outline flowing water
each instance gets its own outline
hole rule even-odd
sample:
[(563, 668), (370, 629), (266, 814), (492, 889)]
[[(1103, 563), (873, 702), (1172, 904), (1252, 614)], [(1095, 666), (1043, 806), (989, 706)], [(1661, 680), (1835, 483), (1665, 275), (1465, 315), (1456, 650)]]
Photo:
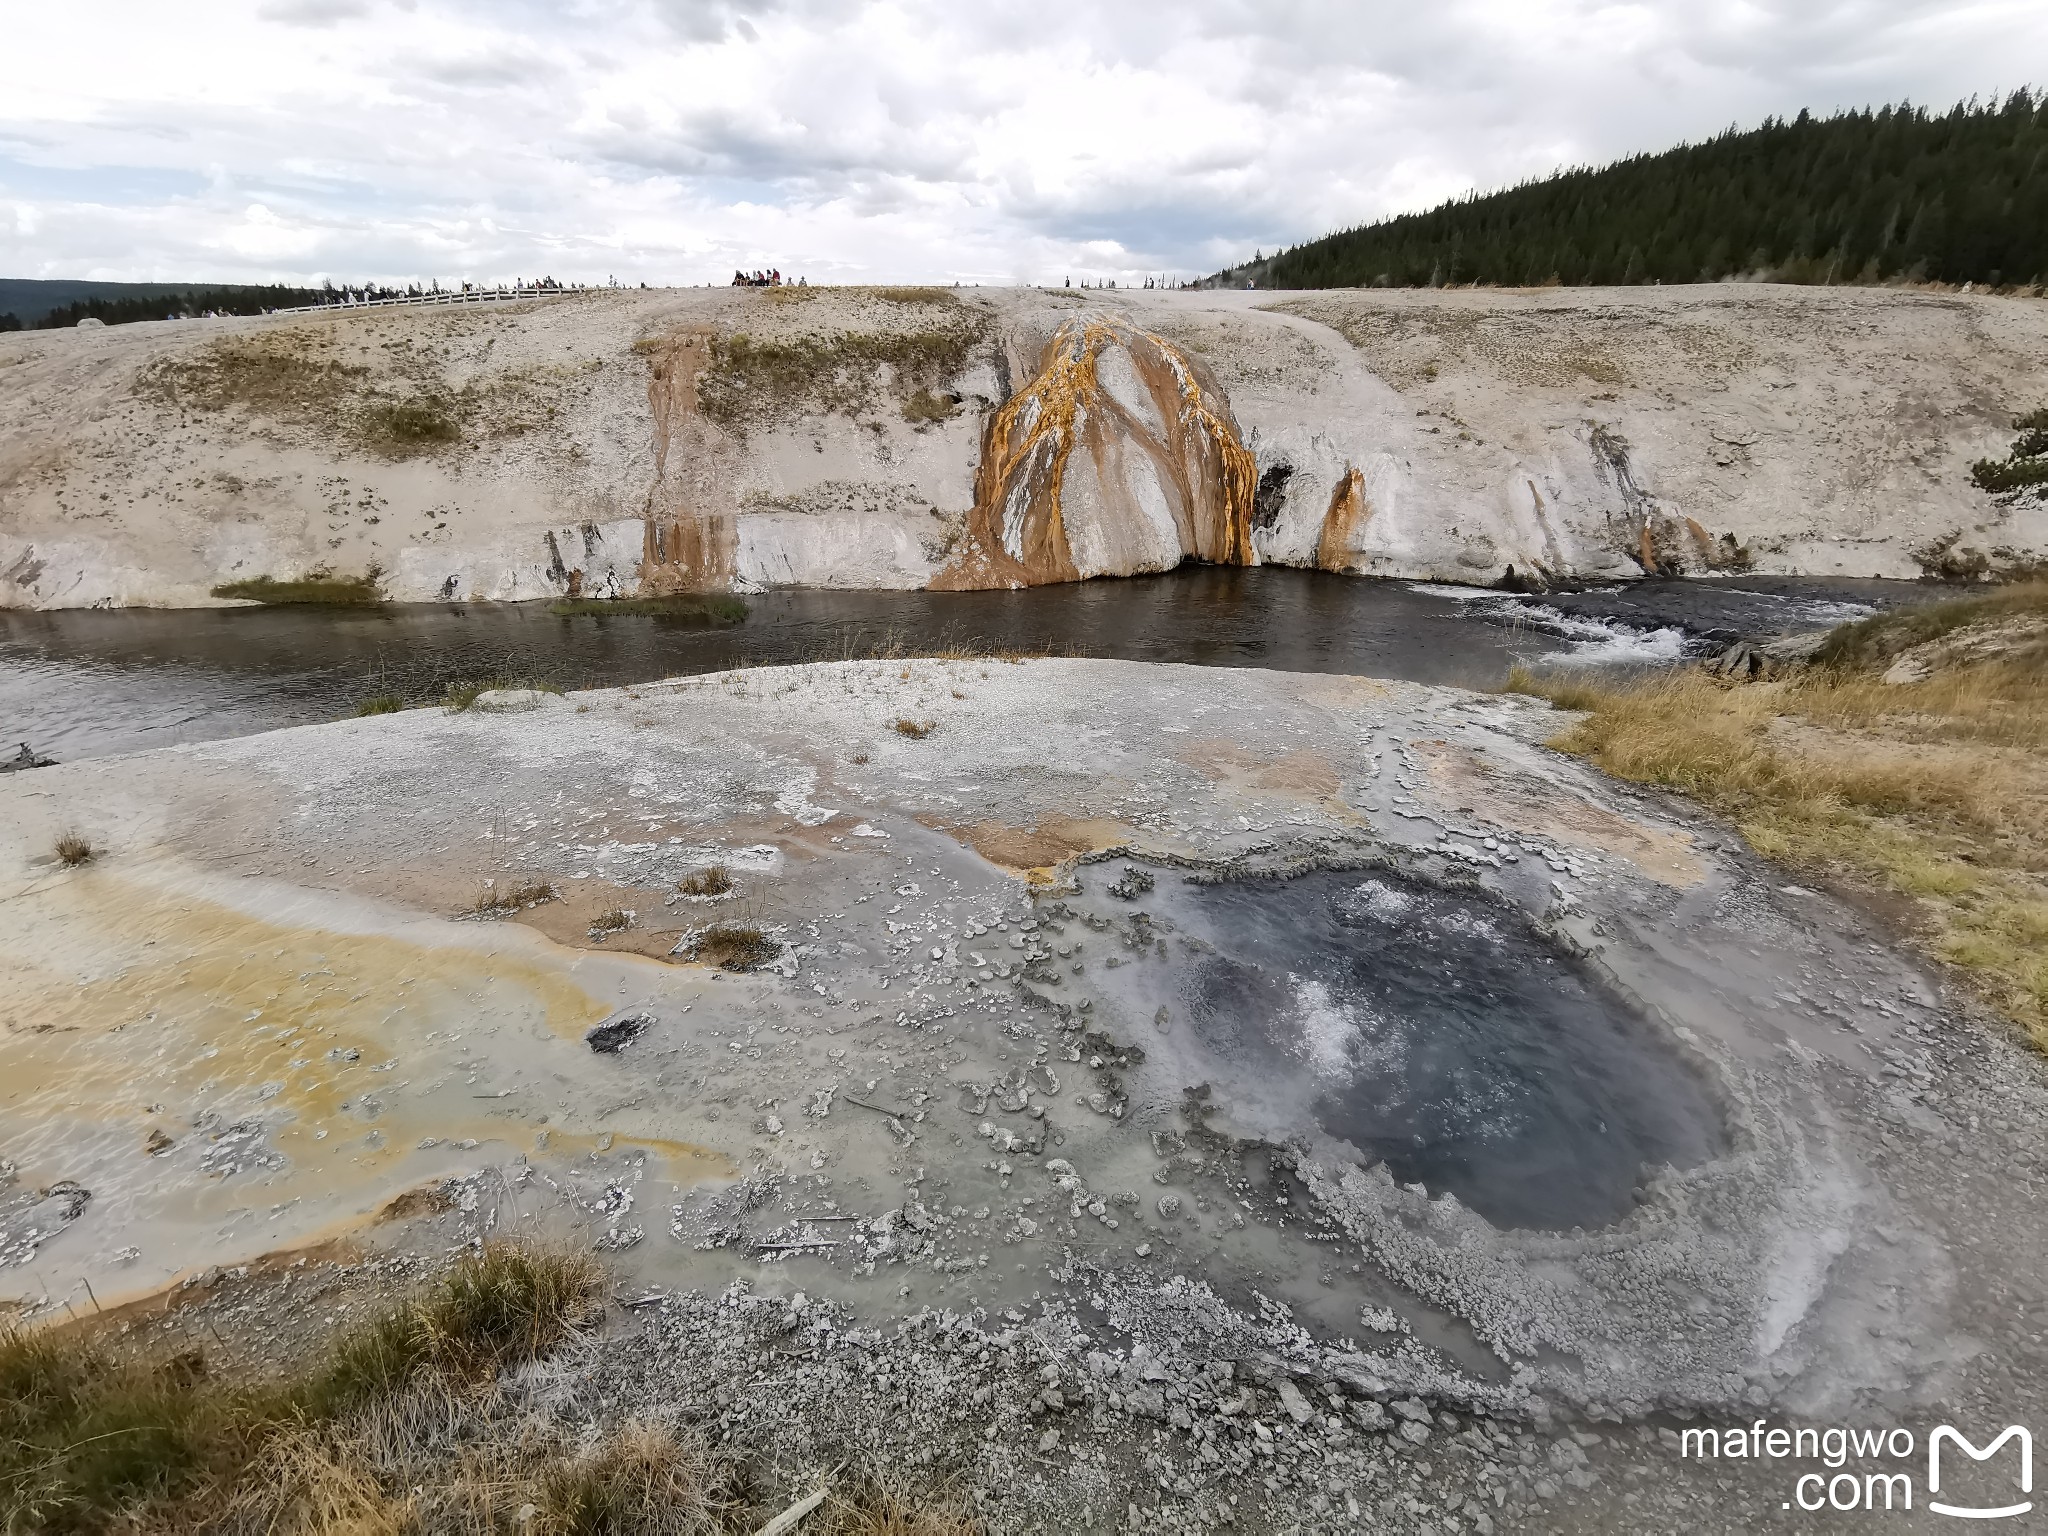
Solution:
[(752, 598), (746, 620), (725, 628), (641, 616), (557, 617), (541, 605), (392, 605), (382, 607), (0, 612), (0, 757), (20, 741), (62, 761), (347, 717), (368, 696), (393, 692), (424, 703), (453, 681), (493, 678), (542, 680), (564, 688), (626, 684), (747, 664), (777, 664), (959, 646), (1002, 650), (1366, 675), (1485, 688), (1499, 685), (1515, 660), (1568, 664), (1658, 664), (1736, 636), (1823, 625), (1937, 590), (1911, 583), (1798, 581), (1664, 582), (1530, 599), (1467, 588), (1437, 587), (1275, 568), (1188, 567), (1169, 575), (1004, 591), (958, 593), (779, 591)]

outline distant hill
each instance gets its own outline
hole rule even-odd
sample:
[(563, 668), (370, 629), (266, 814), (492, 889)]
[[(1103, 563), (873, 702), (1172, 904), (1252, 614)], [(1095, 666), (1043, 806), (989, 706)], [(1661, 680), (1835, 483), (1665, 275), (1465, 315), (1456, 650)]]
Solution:
[(12, 315), (26, 328), (32, 328), (51, 311), (94, 297), (159, 298), (181, 292), (194, 285), (96, 282), (77, 280), (37, 280), (0, 278), (0, 315)]
[(1210, 282), (1233, 287), (1313, 288), (1481, 283), (1515, 286), (1700, 282), (1749, 275), (1791, 282), (1873, 283), (1898, 279), (2023, 286), (2048, 283), (2048, 96), (2022, 90), (1992, 104), (1967, 103), (1936, 116), (1908, 105), (1781, 121), (1593, 169), (1582, 169), (1333, 234), (1219, 274)]
[(78, 280), (0, 279), (0, 330), (32, 329), (74, 325), (87, 315), (114, 324), (202, 313), (257, 314), (269, 309), (317, 303), (337, 296), (333, 287), (315, 289), (276, 285), (119, 283)]

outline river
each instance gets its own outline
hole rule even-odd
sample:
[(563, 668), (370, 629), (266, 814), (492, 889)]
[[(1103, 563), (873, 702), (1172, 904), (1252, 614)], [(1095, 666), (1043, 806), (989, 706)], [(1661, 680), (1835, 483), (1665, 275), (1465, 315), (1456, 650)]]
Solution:
[(745, 621), (716, 629), (653, 616), (553, 616), (542, 603), (0, 612), (0, 757), (22, 741), (61, 761), (244, 734), (349, 716), (366, 697), (391, 692), (424, 703), (455, 681), (516, 678), (567, 688), (618, 685), (729, 668), (959, 647), (1373, 676), (1483, 688), (1497, 687), (1514, 661), (1577, 667), (1665, 665), (1740, 638), (1831, 624), (1892, 604), (1924, 600), (1942, 590), (1919, 583), (1778, 578), (1646, 582), (1527, 599), (1486, 591), (1283, 569), (1191, 566), (1167, 575), (1005, 591), (963, 593), (783, 590), (753, 597)]

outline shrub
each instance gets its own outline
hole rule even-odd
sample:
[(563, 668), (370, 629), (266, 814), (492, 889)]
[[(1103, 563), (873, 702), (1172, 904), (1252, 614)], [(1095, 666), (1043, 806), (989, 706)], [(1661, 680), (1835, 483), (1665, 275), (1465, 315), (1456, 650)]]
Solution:
[(2014, 424), (2018, 433), (2004, 460), (1983, 459), (1971, 465), (1970, 480), (1980, 489), (1996, 494), (2020, 491), (2035, 486), (2048, 487), (2048, 406), (2019, 418)]
[(899, 734), (911, 739), (922, 739), (929, 735), (935, 727), (935, 722), (929, 721), (920, 722), (905, 717), (894, 720), (892, 728)]
[(57, 838), (54, 847), (55, 855), (61, 864), (67, 867), (76, 867), (84, 864), (94, 858), (95, 850), (87, 839), (74, 831), (66, 831)]

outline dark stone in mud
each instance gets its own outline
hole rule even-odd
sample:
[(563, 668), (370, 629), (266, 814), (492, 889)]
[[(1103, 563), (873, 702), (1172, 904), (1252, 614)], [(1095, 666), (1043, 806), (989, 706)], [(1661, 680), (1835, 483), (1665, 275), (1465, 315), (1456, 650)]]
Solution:
[(652, 1021), (647, 1015), (634, 1013), (621, 1016), (601, 1023), (586, 1034), (586, 1042), (594, 1052), (602, 1054), (616, 1053), (629, 1043), (644, 1033)]
[(20, 744), (18, 752), (13, 757), (0, 761), (0, 772), (13, 772), (45, 767), (54, 766), (56, 760), (34, 752), (26, 742)]

